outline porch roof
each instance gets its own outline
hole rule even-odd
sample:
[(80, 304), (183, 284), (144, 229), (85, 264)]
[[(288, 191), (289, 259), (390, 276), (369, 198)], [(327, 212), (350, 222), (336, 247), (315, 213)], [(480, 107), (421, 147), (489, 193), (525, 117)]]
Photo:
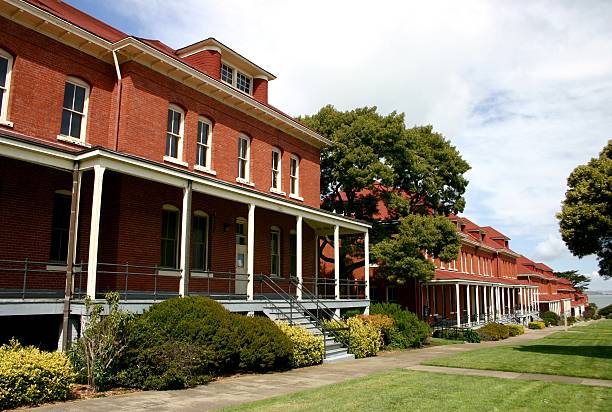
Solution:
[(526, 282), (511, 278), (504, 278), (471, 274), (437, 269), (433, 282), (455, 283), (456, 282), (466, 281), (470, 283), (484, 283), (494, 285), (506, 285), (530, 287), (536, 287), (531, 285)]

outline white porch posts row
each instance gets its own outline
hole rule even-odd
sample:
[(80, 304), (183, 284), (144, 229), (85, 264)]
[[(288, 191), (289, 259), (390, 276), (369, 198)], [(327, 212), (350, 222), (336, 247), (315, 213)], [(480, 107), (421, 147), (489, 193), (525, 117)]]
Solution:
[(95, 299), (97, 270), (98, 247), (101, 207), (102, 195), (103, 179), (105, 168), (99, 165), (93, 166), (94, 172), (94, 178), (93, 191), (90, 235), (88, 261), (87, 296), (92, 299)]

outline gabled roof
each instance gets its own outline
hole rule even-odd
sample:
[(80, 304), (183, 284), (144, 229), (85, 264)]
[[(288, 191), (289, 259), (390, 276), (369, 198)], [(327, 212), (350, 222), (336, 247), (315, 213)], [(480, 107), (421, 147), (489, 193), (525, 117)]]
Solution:
[(494, 228), (490, 226), (486, 226), (481, 228), (486, 232), (487, 232), (488, 236), (493, 239), (498, 239), (509, 240), (511, 239)]

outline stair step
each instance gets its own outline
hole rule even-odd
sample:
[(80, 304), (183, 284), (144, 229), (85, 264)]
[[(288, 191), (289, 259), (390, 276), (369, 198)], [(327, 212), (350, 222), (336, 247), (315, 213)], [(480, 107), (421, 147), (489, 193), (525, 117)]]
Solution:
[(344, 354), (328, 357), (326, 356), (324, 360), (323, 359), (323, 363), (333, 363), (342, 361), (355, 360), (355, 355), (346, 353)]

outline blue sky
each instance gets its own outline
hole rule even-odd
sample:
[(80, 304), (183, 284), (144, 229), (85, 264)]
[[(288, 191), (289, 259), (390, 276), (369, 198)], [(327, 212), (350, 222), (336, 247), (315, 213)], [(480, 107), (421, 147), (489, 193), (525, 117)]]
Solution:
[(280, 0), (226, 1), (187, 0), (170, 2), (159, 0), (121, 0), (110, 2), (68, 0), (72, 4), (130, 34), (160, 40), (176, 48), (213, 36), (279, 77), (270, 86), (270, 102), (293, 115), (312, 114), (328, 102), (343, 110), (363, 106), (377, 106), (381, 112), (404, 111), (409, 125), (431, 124), (452, 142), (471, 165), (465, 215), (483, 226), (492, 225), (510, 237), (513, 249), (558, 270), (576, 269), (593, 276), (592, 289), (612, 289), (612, 281), (604, 281), (596, 275), (597, 265), (593, 257), (578, 259), (570, 255), (560, 238), (555, 217), (566, 189), (566, 178), (573, 168), (596, 156), (612, 136), (612, 2), (527, 1), (505, 2), (468, 1), (456, 2), (329, 1), (289, 2)]

